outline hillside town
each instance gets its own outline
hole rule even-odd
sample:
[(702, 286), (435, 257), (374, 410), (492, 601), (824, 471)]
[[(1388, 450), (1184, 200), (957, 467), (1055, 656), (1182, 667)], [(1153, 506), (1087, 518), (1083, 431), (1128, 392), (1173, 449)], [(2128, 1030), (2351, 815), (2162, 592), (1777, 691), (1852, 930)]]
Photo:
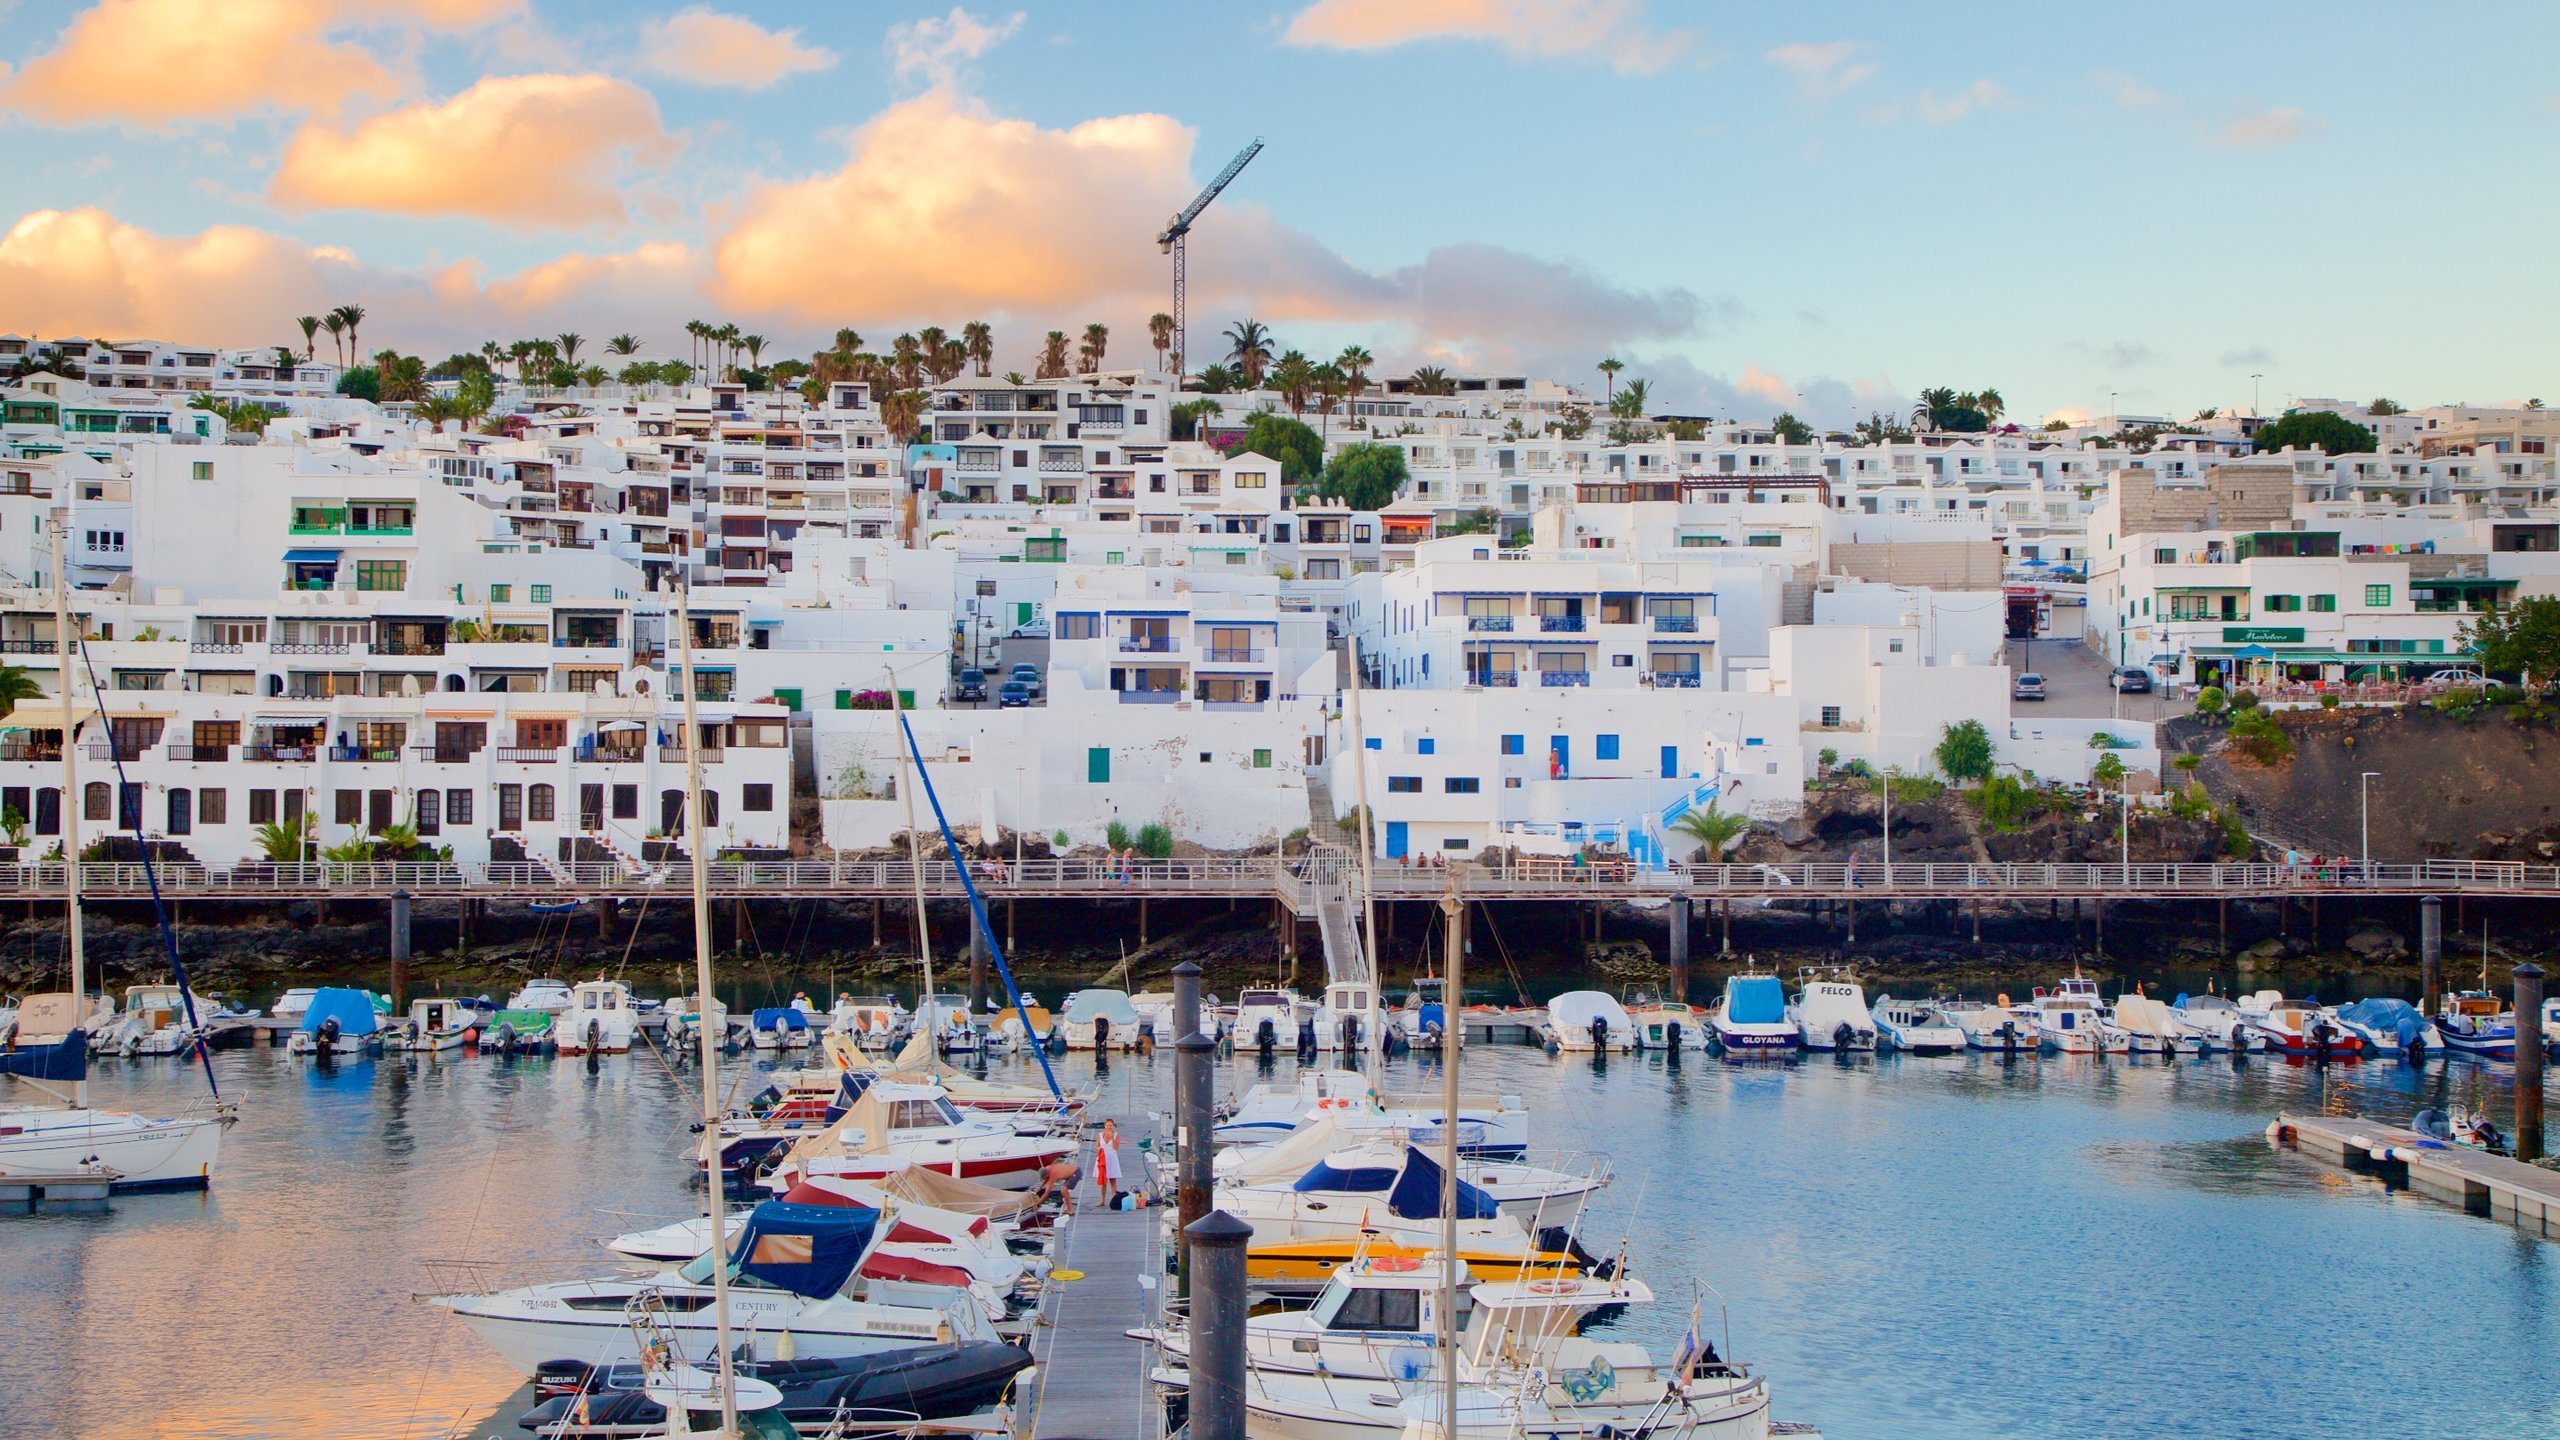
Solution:
[[(1185, 374), (1159, 316), (1152, 364), (1119, 365), (1104, 329), (1048, 335), (1029, 375), (995, 372), (987, 326), (905, 335), (876, 355), (850, 330), (807, 360), (769, 360), (763, 338), (696, 323), (685, 359), (650, 360), (630, 335), (584, 366), (575, 334), (425, 361), (362, 353), (350, 307), (303, 325), (303, 349), (0, 336), (0, 640), (17, 698), (0, 745), (0, 820), (39, 854), (61, 835), (60, 746), (84, 746), (83, 826), (216, 865), (330, 855), (637, 864), (651, 842), (686, 844), (682, 696), (693, 692), (709, 847), (742, 857), (864, 850), (903, 831), (897, 711), (910, 711), (922, 753), (970, 778), (942, 788), (980, 840), (1261, 852), (1366, 809), (1374, 858), (1410, 866), (1504, 851), (1679, 865), (1699, 850), (1697, 814), (1784, 821), (1825, 774), (1936, 774), (1949, 732), (1978, 724), (1997, 771), (2162, 801), (2161, 722), (2244, 689), (2272, 706), (2480, 681), (2473, 626), (2517, 600), (2560, 595), (2560, 418), (2542, 410), (2304, 400), (2279, 417), (2227, 412), (2010, 424), (1996, 392), (1926, 391), (1914, 410), (1837, 429), (1657, 412), (1641, 378), (1373, 372), (1366, 350), (1314, 363), (1247, 319), (1219, 338), (1219, 362)], [(58, 587), (92, 671), (69, 709), (54, 628)]]

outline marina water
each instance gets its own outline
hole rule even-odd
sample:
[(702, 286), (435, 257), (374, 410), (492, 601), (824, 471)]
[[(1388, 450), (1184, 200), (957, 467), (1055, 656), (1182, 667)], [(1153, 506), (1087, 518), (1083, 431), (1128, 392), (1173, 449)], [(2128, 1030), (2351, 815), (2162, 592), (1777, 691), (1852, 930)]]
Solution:
[[(1706, 1057), (1550, 1057), (1527, 1047), (1476, 1045), (1468, 1053), (1467, 1089), (1522, 1095), (1540, 1147), (1608, 1152), (1620, 1177), (1585, 1221), (1589, 1249), (1625, 1248), (1665, 1301), (1632, 1337), (1673, 1348), (1696, 1282), (1705, 1335), (1772, 1376), (1778, 1417), (1818, 1422), (1831, 1437), (2489, 1435), (2551, 1433), (2560, 1389), (2560, 1253), (2544, 1240), (2270, 1147), (2261, 1132), (2277, 1109), (2339, 1107), (2392, 1118), (2485, 1091), (2504, 1115), (2506, 1074), (2462, 1063), (2294, 1066), (2267, 1059), (1876, 1058), (1731, 1065)], [(694, 1206), (682, 1082), (648, 1052), (587, 1063), (454, 1054), (361, 1060), (324, 1067), (265, 1050), (218, 1054), (216, 1071), (243, 1111), (211, 1194), (118, 1197), (112, 1213), (0, 1219), (0, 1436), (517, 1436), (517, 1377), (453, 1321), (409, 1298), (453, 1281), (422, 1261), (474, 1259), (554, 1276), (611, 1269), (597, 1239)], [(1163, 1109), (1171, 1058), (1063, 1059), (1062, 1080), (1098, 1084), (1109, 1112)], [(191, 1099), (203, 1081), (181, 1065), (101, 1063), (92, 1088), (102, 1105), (151, 1109)], [(1409, 1056), (1385, 1063), (1388, 1090), (1437, 1089), (1436, 1066)]]

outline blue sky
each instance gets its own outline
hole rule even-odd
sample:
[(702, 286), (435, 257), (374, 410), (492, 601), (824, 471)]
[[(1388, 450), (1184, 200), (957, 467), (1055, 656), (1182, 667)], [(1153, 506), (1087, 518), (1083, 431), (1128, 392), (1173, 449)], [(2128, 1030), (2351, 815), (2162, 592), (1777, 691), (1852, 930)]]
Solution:
[[(2550, 7), (2467, 7), (2459, 25), (2402, 6), (1679, 6), (1628, 0), (1458, 0), (976, 9), (747, 3), (691, 7), (726, 30), (659, 30), (684, 7), (541, 0), (243, 0), (273, 11), (217, 6), (230, 48), (132, 73), (135, 34), (169, 35), (174, 0), (109, 0), (98, 6), (16, 4), (0, 14), (0, 188), (0, 331), (158, 332), (244, 344), (288, 338), (290, 315), (354, 299), (375, 309), (380, 341), (433, 350), (491, 335), (630, 329), (679, 354), (683, 318), (733, 318), (798, 351), (847, 323), (878, 341), (914, 325), (992, 319), (1008, 364), (1028, 357), (1040, 330), (1104, 320), (1131, 354), (1165, 286), (1150, 234), (1170, 208), (1256, 134), (1269, 144), (1194, 238), (1194, 362), (1226, 320), (1254, 312), (1311, 352), (1361, 340), (1386, 361), (1590, 375), (1589, 361), (1618, 352), (1672, 405), (1759, 418), (1783, 406), (1839, 421), (1929, 384), (1998, 385), (2020, 415), (2246, 404), (2257, 371), (2269, 409), (2300, 393), (2490, 402), (2546, 393), (2553, 205), (2538, 156), (2560, 130), (2560, 86), (2545, 65), (2560, 19)], [(712, 36), (766, 36), (756, 53), (704, 84)]]

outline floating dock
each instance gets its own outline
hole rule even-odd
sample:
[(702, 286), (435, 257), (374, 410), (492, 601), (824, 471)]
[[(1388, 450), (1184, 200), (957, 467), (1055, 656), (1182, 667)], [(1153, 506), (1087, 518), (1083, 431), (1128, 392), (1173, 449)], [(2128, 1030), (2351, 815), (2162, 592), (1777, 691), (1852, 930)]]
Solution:
[(103, 1207), (109, 1200), (114, 1173), (95, 1170), (52, 1175), (0, 1173), (0, 1208), (32, 1212), (65, 1207)]
[(2475, 1149), (2435, 1142), (2405, 1127), (2349, 1116), (2303, 1116), (2281, 1113), (2270, 1132), (2277, 1141), (2352, 1169), (2380, 1174), (2387, 1180), (2403, 1179), (2411, 1189), (2493, 1218), (2502, 1218), (2547, 1237), (2560, 1235), (2560, 1172)]
[[(1143, 1440), (1158, 1433), (1161, 1408), (1150, 1396), (1146, 1377), (1154, 1351), (1124, 1332), (1154, 1325), (1166, 1281), (1162, 1239), (1166, 1216), (1161, 1208), (1109, 1212), (1093, 1202), (1091, 1152), (1087, 1146), (1074, 1219), (1064, 1225), (1054, 1249), (1053, 1268), (1082, 1272), (1079, 1280), (1047, 1282), (1030, 1345), (1039, 1370), (1031, 1393), (1016, 1400), (1017, 1432), (1025, 1440), (1089, 1440), (1090, 1436)], [(1147, 1160), (1137, 1142), (1152, 1127), (1145, 1117), (1122, 1116), (1120, 1152), (1134, 1179), (1144, 1185)]]

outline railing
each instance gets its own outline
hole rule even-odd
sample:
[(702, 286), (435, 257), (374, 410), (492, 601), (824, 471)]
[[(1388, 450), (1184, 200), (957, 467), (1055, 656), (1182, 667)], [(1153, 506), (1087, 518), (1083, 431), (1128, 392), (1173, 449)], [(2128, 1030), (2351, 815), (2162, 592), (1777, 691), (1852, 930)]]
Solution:
[(1468, 623), (1467, 627), (1470, 632), (1508, 633), (1514, 629), (1514, 617), (1506, 615), (1476, 615), (1467, 617)]
[(1124, 653), (1169, 653), (1176, 648), (1174, 639), (1169, 636), (1133, 636), (1121, 638), (1118, 649)]
[(373, 654), (388, 657), (438, 657), (446, 654), (446, 645), (441, 642), (394, 642), (380, 642), (373, 647)]
[(464, 764), (472, 762), (477, 752), (465, 747), (431, 744), (418, 744), (410, 747), (409, 752), (413, 759), (428, 763), (443, 764)]
[(497, 748), (496, 757), (501, 762), (546, 764), (558, 762), (560, 754), (558, 747), (501, 746)]
[(1468, 683), (1487, 688), (1516, 688), (1519, 683), (1519, 671), (1484, 671), (1471, 673)]
[(1695, 633), (1699, 630), (1698, 617), (1691, 615), (1656, 615), (1651, 618), (1653, 630), (1659, 633)]
[(346, 655), (360, 653), (370, 653), (370, 645), (343, 643), (318, 644), (314, 643), (276, 643), (269, 646), (271, 653), (278, 655)]
[(190, 652), (200, 654), (243, 654), (244, 646), (237, 643), (223, 643), (201, 640), (194, 640), (189, 643)]
[(1120, 704), (1172, 704), (1184, 698), (1184, 692), (1173, 690), (1125, 690), (1117, 692)]
[(87, 759), (100, 762), (117, 761), (137, 761), (143, 758), (151, 747), (122, 742), (93, 742), (86, 743), (83, 749)]
[(19, 741), (0, 741), (0, 762), (58, 762), (61, 758), (61, 748), (59, 744), (36, 744)]
[(414, 535), (414, 525), (384, 525), (362, 526), (349, 525), (344, 533), (349, 536), (408, 537)]
[(230, 744), (197, 744), (185, 742), (171, 742), (165, 747), (167, 758), (173, 761), (187, 761), (197, 763), (223, 763), (228, 761)]
[(1540, 671), (1540, 683), (1543, 688), (1564, 688), (1589, 687), (1591, 674), (1587, 671)]
[(243, 744), (240, 748), (240, 759), (244, 762), (308, 762), (316, 758), (318, 747), (306, 745)]
[(625, 764), (639, 764), (645, 761), (645, 749), (618, 750), (599, 748), (581, 751), (577, 756), (578, 763)]
[(336, 762), (363, 763), (396, 763), (400, 756), (400, 747), (396, 745), (391, 746), (331, 745), (328, 750), (329, 758)]
[(1541, 615), (1539, 628), (1543, 632), (1553, 633), (1560, 632), (1579, 633), (1586, 629), (1585, 617), (1580, 615)]
[(48, 638), (42, 639), (8, 637), (0, 639), (0, 653), (43, 654), (58, 654), (62, 648), (57, 640)]
[(1656, 671), (1647, 673), (1647, 683), (1657, 688), (1700, 688), (1702, 678), (1698, 673)]
[[(661, 760), (682, 764), (685, 759), (685, 747), (680, 743), (661, 743), (659, 751)], [(724, 752), (718, 747), (704, 746), (699, 749), (700, 760), (705, 764), (716, 763)]]
[(1230, 664), (1260, 664), (1265, 662), (1267, 652), (1259, 648), (1245, 647), (1227, 647), (1211, 646), (1205, 654), (1209, 663)]

